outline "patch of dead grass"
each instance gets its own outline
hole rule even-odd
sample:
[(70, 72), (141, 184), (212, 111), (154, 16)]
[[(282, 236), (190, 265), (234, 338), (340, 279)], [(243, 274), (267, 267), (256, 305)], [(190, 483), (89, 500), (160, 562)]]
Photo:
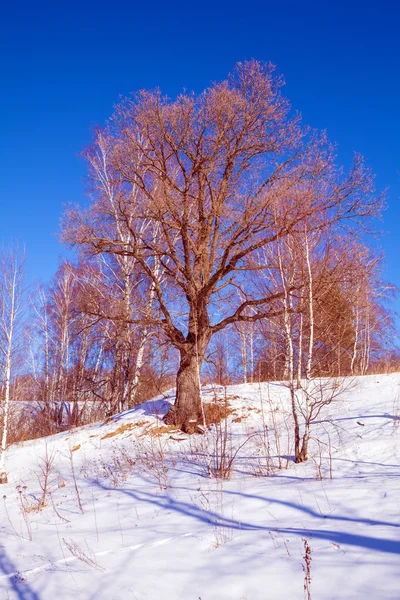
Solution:
[(149, 426), (151, 423), (147, 421), (137, 421), (139, 422), (130, 423), (126, 423), (121, 425), (115, 430), (106, 434), (101, 438), (102, 440), (106, 439), (122, 434), (126, 432), (131, 431), (135, 428)]
[(102, 440), (107, 439), (121, 434), (127, 431), (129, 431), (135, 426), (131, 423), (127, 423), (120, 425), (117, 429), (106, 434), (100, 439)]
[(230, 406), (229, 401), (224, 399), (220, 400), (218, 399), (208, 403), (204, 404), (204, 413), (206, 425), (209, 426), (213, 424), (217, 424), (228, 417), (229, 415), (234, 414), (235, 410)]

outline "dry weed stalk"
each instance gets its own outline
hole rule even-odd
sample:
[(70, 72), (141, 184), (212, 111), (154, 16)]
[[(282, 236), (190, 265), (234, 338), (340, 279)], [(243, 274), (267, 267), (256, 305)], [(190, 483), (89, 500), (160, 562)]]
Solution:
[[(11, 520), (8, 510), (6, 502), (7, 497), (5, 496), (7, 495), (3, 495), (3, 500), (5, 512), (7, 516), (7, 519), (15, 535), (20, 539), (21, 539), (21, 535), (17, 532)], [(29, 537), (29, 538), (31, 542), (31, 537)], [(29, 530), (28, 533), (29, 535)]]
[(137, 455), (137, 463), (138, 467), (143, 469), (147, 473), (151, 475), (155, 475), (160, 490), (166, 490), (170, 486), (168, 473), (169, 467), (166, 458), (166, 440), (160, 435), (153, 436), (150, 431), (149, 439), (137, 441), (136, 447)]
[[(233, 466), (241, 449), (248, 443), (250, 439), (254, 438), (257, 434), (255, 433), (248, 435), (243, 442), (237, 445), (233, 445), (233, 436), (231, 426), (231, 422), (226, 418), (215, 424), (210, 433), (212, 446), (210, 456), (211, 464), (207, 464), (208, 475), (218, 479), (228, 479), (232, 476)], [(211, 473), (209, 471), (211, 465)], [(207, 438), (206, 443), (209, 442)]]
[(304, 596), (305, 600), (312, 600), (311, 591), (311, 566), (312, 558), (311, 554), (312, 554), (311, 548), (307, 540), (303, 538), (304, 550), (304, 554), (303, 558), (304, 562), (302, 565), (302, 567), (304, 574)]
[(393, 431), (396, 432), (399, 430), (400, 426), (400, 388), (399, 388), (394, 398), (393, 403), (392, 415), (393, 419)]
[(70, 538), (69, 542), (64, 538), (62, 540), (67, 547), (71, 554), (80, 561), (96, 571), (103, 572), (106, 570), (102, 567), (100, 567), (96, 561), (95, 555), (86, 542), (87, 553), (74, 541)]
[(84, 512), (82, 504), (78, 486), (75, 471), (73, 459), (73, 449), (70, 448), (69, 453), (70, 462), (71, 466), (71, 470), (73, 481), (76, 497), (78, 506), (81, 513), (84, 514)]
[[(211, 522), (214, 538), (212, 548), (216, 549), (233, 540), (233, 529), (228, 525), (224, 515), (225, 508), (224, 505), (223, 484), (220, 479), (217, 483), (217, 488), (213, 490), (209, 489), (208, 493), (204, 493), (200, 487), (200, 508), (210, 514), (210, 524)], [(210, 500), (210, 494), (216, 499), (212, 502)]]
[[(273, 429), (276, 451), (278, 462), (278, 468), (281, 469), (283, 465), (282, 464), (281, 450), (280, 437), (280, 432), (277, 424), (276, 417), (276, 411), (272, 403), (270, 391), (269, 381), (267, 384), (267, 395)], [(260, 394), (261, 404), (263, 419), (264, 421), (264, 415), (263, 404), (261, 396), (261, 384), (260, 387)]]
[[(266, 421), (261, 386), (259, 382), (259, 394), (262, 423), (262, 432), (259, 436), (260, 442), (258, 446), (262, 453), (262, 457), (258, 457), (258, 469), (255, 475), (272, 475), (274, 472), (274, 463), (271, 454), (271, 448), (268, 425)], [(280, 446), (279, 441), (279, 434), (277, 428), (274, 412), (271, 407), (270, 395), (268, 385), (268, 399), (271, 410), (271, 413), (275, 437), (275, 442), (276, 444), (279, 468), (281, 468)]]

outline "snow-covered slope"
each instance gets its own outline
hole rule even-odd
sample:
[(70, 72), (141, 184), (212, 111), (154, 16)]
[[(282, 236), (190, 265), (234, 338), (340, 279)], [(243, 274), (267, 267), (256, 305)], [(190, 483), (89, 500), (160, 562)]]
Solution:
[[(160, 398), (103, 423), (8, 448), (9, 483), (1, 487), (0, 512), (0, 599), (112, 599), (253, 600), (303, 599), (304, 595), (304, 539), (311, 548), (311, 596), (314, 600), (353, 599), (400, 599), (400, 529), (399, 410), (400, 374), (360, 377), (322, 414), (312, 430), (311, 460), (295, 466), (290, 456), (287, 388), (283, 384), (241, 385), (226, 389), (230, 410), (227, 431), (227, 458), (238, 452), (230, 480), (209, 479), (207, 470), (215, 467), (214, 450), (226, 429), (212, 430), (206, 435), (187, 436), (164, 426), (161, 419), (174, 398)], [(37, 511), (46, 482), (45, 506)], [(204, 395), (210, 400), (214, 390), (208, 389)]]

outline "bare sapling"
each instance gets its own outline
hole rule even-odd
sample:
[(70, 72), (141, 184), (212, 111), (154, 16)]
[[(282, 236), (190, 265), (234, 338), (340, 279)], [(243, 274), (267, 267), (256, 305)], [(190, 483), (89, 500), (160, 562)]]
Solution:
[[(309, 444), (311, 436), (311, 428), (320, 416), (322, 410), (337, 400), (341, 394), (348, 389), (350, 384), (346, 385), (344, 380), (336, 379), (316, 379), (309, 381), (299, 389), (296, 390), (292, 384), (290, 387), (291, 401), (293, 417), (295, 420), (295, 462), (299, 463), (304, 462), (309, 458)], [(300, 427), (300, 422), (302, 425), (302, 433)]]
[(55, 451), (53, 450), (49, 452), (48, 447), (46, 442), (45, 447), (45, 453), (43, 457), (39, 459), (38, 464), (39, 470), (37, 474), (38, 482), (42, 493), (38, 505), (38, 510), (39, 510), (47, 506), (46, 502), (48, 495), (52, 493), (53, 488), (57, 483), (54, 471)]

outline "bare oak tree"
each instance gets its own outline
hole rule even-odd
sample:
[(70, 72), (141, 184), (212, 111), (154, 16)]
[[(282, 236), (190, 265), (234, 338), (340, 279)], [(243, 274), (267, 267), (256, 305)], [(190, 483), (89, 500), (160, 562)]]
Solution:
[(360, 157), (356, 156), (348, 175), (337, 167), (333, 150), (326, 138), (302, 127), (299, 117), (291, 115), (288, 101), (281, 95), (282, 79), (274, 76), (272, 66), (253, 61), (240, 64), (226, 81), (214, 84), (199, 95), (183, 94), (172, 102), (157, 92), (143, 91), (119, 104), (106, 129), (96, 135), (93, 146), (86, 151), (89, 161), (101, 142), (107, 146), (107, 178), (112, 186), (114, 203), (111, 209), (106, 192), (95, 182), (98, 177), (92, 169), (93, 193), (89, 210), (70, 209), (66, 215), (62, 238), (92, 254), (101, 253), (134, 258), (154, 295), (153, 314), (144, 316), (161, 329), (180, 354), (180, 365), (176, 382), (176, 401), (166, 420), (190, 431), (194, 422), (201, 421), (200, 370), (211, 336), (232, 324), (257, 321), (282, 313), (282, 298), (292, 290), (276, 292), (264, 285), (261, 293), (257, 284), (257, 274), (269, 265), (259, 263), (260, 249), (275, 246), (278, 241), (295, 234), (303, 234), (306, 222), (308, 234), (336, 223), (364, 221), (379, 209), (380, 199), (374, 196), (372, 180)]

